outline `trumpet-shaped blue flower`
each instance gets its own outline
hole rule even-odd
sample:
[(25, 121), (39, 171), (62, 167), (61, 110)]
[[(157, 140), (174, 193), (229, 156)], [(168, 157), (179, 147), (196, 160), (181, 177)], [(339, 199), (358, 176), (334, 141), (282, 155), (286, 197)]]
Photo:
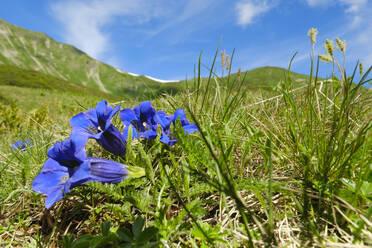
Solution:
[(103, 148), (116, 155), (121, 156), (125, 155), (125, 149), (126, 141), (124, 137), (116, 127), (112, 125), (111, 121), (113, 117), (119, 110), (121, 106), (112, 107), (107, 105), (107, 102), (103, 100), (96, 105), (95, 109), (89, 109), (86, 113), (81, 113), (71, 118), (70, 122), (72, 127), (72, 135), (80, 135), (95, 139)]
[(41, 171), (34, 180), (32, 184), (32, 189), (47, 196), (45, 203), (46, 208), (50, 208), (54, 203), (62, 199), (65, 194), (69, 193), (71, 189), (78, 186), (86, 183), (90, 181), (97, 181), (107, 183), (117, 183), (125, 179), (129, 172), (124, 165), (113, 161), (97, 158), (87, 157), (84, 148), (85, 143), (87, 138), (83, 136), (71, 136), (71, 137), (61, 142), (57, 142), (48, 152), (49, 159), (45, 162)]
[(19, 140), (13, 143), (14, 144), (10, 147), (14, 150), (24, 150), (28, 147), (33, 145), (28, 138), (27, 140), (23, 141)]
[(117, 162), (100, 158), (89, 157), (79, 166), (67, 183), (72, 186), (67, 186), (65, 189), (75, 187), (82, 184), (92, 181), (96, 181), (104, 183), (118, 183), (125, 179), (129, 173), (125, 165)]
[(104, 183), (118, 183), (125, 179), (129, 173), (125, 165), (110, 160), (88, 157), (77, 168), (67, 167), (52, 159), (48, 159), (45, 163), (41, 171), (34, 180), (32, 184), (32, 189), (35, 191), (46, 195), (45, 207), (48, 209), (58, 201), (62, 199), (65, 194), (69, 193), (71, 189), (92, 181), (96, 181)]
[(177, 109), (174, 114), (175, 115), (169, 116), (163, 111), (158, 111), (155, 118), (160, 125), (162, 130), (161, 139), (160, 137), (160, 142), (173, 146), (177, 141), (174, 137), (170, 130), (172, 122), (174, 125), (177, 119), (179, 119), (184, 130), (186, 134), (190, 134), (198, 130), (198, 127), (194, 124), (189, 124), (191, 123), (187, 120), (186, 115), (183, 109)]
[(53, 146), (48, 150), (47, 155), (51, 158), (56, 161), (60, 164), (64, 166), (71, 167), (75, 167), (81, 164), (86, 158), (86, 153), (84, 147), (86, 143), (88, 137), (81, 135), (72, 135), (71, 137), (61, 142), (59, 141)]
[(62, 199), (64, 195), (64, 191), (69, 191), (71, 188), (65, 187), (66, 183), (70, 178), (73, 174), (75, 168), (64, 166), (52, 159), (48, 159), (44, 164), (41, 172), (37, 175), (32, 184), (32, 189), (36, 192), (41, 193), (46, 195), (45, 207), (48, 209), (58, 201)]
[(146, 101), (137, 106), (132, 109), (123, 109), (119, 115), (121, 120), (123, 121), (124, 127), (123, 135), (126, 139), (128, 136), (128, 132), (130, 127), (132, 127), (133, 133), (133, 138), (140, 138), (155, 139), (157, 135), (156, 131), (158, 124), (154, 118), (156, 114), (156, 110), (152, 107), (151, 102)]
[(71, 183), (70, 182), (66, 188), (66, 183), (72, 176), (76, 168), (85, 161), (87, 157), (84, 148), (87, 138), (83, 136), (79, 136), (75, 135), (61, 142), (57, 142), (54, 146), (49, 149), (48, 153), (49, 159), (45, 162), (41, 171), (34, 180), (32, 184), (32, 189), (37, 192), (47, 195), (45, 204), (46, 208), (50, 208), (54, 203), (62, 199), (65, 192), (69, 192)]
[(198, 130), (198, 129), (197, 125), (193, 124), (190, 124), (189, 119), (188, 121), (185, 113), (183, 109), (177, 109), (174, 114), (172, 120), (173, 123), (175, 123), (177, 119), (180, 119), (182, 126), (185, 131), (186, 134), (190, 134)]
[(172, 117), (168, 116), (164, 111), (158, 111), (156, 117), (157, 120), (161, 127), (162, 132), (161, 135), (160, 142), (173, 146), (177, 141), (173, 136), (171, 133), (171, 130), (170, 130), (172, 122)]

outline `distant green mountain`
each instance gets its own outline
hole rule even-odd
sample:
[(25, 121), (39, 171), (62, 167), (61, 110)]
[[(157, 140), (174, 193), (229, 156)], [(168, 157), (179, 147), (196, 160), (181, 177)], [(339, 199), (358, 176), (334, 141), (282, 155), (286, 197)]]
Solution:
[[(13, 86), (21, 88), (44, 89), (51, 91), (69, 93), (77, 95), (88, 95), (100, 97), (103, 99), (108, 99), (118, 101), (124, 98), (108, 93), (103, 92), (99, 90), (89, 88), (49, 75), (36, 71), (22, 69), (14, 66), (8, 65), (0, 64), (0, 86)], [(5, 95), (0, 92), (1, 99), (7, 99), (7, 102), (11, 102), (12, 100), (9, 96)]]
[[(62, 80), (58, 88), (69, 87), (67, 82), (71, 82), (78, 85), (123, 97), (129, 97), (133, 99), (142, 100), (156, 97), (164, 93), (175, 94), (184, 89), (186, 85), (185, 81), (170, 83), (161, 83), (144, 76), (138, 76), (118, 70), (113, 67), (92, 58), (80, 50), (70, 45), (58, 42), (43, 33), (28, 30), (8, 23), (0, 18), (0, 64), (15, 66), (27, 70), (38, 71)], [(286, 76), (287, 70), (282, 68), (274, 67), (262, 67), (241, 73), (241, 80), (246, 72), (245, 85), (248, 89), (256, 90), (257, 88), (270, 89)], [(303, 83), (309, 76), (291, 72), (291, 77), (299, 84)], [(193, 87), (192, 83), (193, 79), (188, 79), (189, 87)], [(231, 81), (238, 77), (236, 74), (232, 74)], [(36, 87), (36, 81), (35, 80), (32, 87)], [(207, 80), (203, 78), (202, 83)]]
[(136, 98), (141, 98), (155, 96), (165, 92), (170, 93), (177, 91), (177, 87), (172, 86), (155, 81), (143, 76), (134, 76), (116, 69), (104, 63), (94, 59), (75, 47), (62, 43), (56, 41), (50, 37), (43, 33), (28, 30), (8, 23), (0, 18), (0, 64), (4, 64), (16, 66), (23, 69), (38, 71), (71, 82), (84, 86), (88, 88), (97, 89), (107, 93), (112, 93), (121, 96), (130, 96)]
[[(280, 81), (284, 81), (288, 76), (288, 70), (280, 67), (265, 66), (242, 72), (238, 76), (238, 73), (233, 73), (230, 75), (226, 75), (226, 72), (223, 78), (221, 74), (216, 76), (220, 78), (219, 83), (220, 81), (222, 85), (227, 84), (233, 84), (237, 87), (239, 85), (236, 81), (240, 79), (243, 82), (242, 87), (249, 90), (259, 90), (257, 89), (272, 90)], [(304, 84), (309, 78), (309, 76), (293, 72), (290, 72), (289, 74), (293, 84), (299, 86)], [(193, 88), (195, 83), (195, 79), (188, 79), (187, 82), (189, 88)], [(178, 84), (180, 88), (180, 90), (185, 88), (185, 81), (182, 81), (178, 83), (173, 83), (168, 86)], [(208, 79), (206, 78), (201, 78), (201, 84), (203, 85), (207, 83)], [(214, 83), (211, 83), (210, 86), (214, 88)]]
[[(240, 77), (242, 81), (245, 76), (245, 86), (255, 89), (259, 88), (270, 89), (276, 85), (277, 85), (279, 81), (286, 79), (288, 75), (288, 70), (280, 67), (264, 66), (266, 67), (261, 67), (257, 68), (244, 72), (240, 73)], [(309, 76), (293, 72), (290, 72), (290, 77), (293, 83), (300, 85), (305, 83)], [(232, 80), (238, 76), (236, 73), (231, 75)]]

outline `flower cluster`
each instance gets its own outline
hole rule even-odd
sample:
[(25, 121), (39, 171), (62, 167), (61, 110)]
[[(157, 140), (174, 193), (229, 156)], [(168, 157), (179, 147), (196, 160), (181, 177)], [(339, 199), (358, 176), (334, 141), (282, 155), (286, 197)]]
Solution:
[(31, 140), (27, 139), (24, 141), (18, 140), (12, 144), (11, 149), (16, 150), (24, 150), (28, 147), (34, 145), (29, 141)]
[(71, 118), (70, 122), (72, 129), (70, 137), (62, 142), (58, 142), (49, 149), (47, 154), (49, 158), (44, 164), (41, 172), (37, 175), (32, 184), (32, 190), (46, 195), (45, 207), (50, 208), (53, 204), (62, 199), (64, 195), (70, 192), (72, 188), (82, 185), (88, 182), (95, 181), (105, 183), (118, 183), (128, 177), (133, 173), (137, 176), (145, 174), (143, 168), (129, 168), (125, 165), (114, 161), (101, 158), (88, 157), (85, 150), (85, 146), (88, 139), (95, 139), (99, 145), (113, 154), (121, 157), (125, 155), (127, 141), (130, 127), (132, 130), (132, 138), (155, 139), (158, 135), (157, 131), (159, 126), (161, 127), (161, 136), (159, 141), (169, 145), (174, 145), (177, 141), (172, 134), (170, 128), (172, 123), (179, 119), (187, 135), (199, 129), (195, 124), (191, 124), (186, 118), (184, 110), (180, 109), (176, 110), (174, 115), (168, 116), (164, 111), (156, 111), (148, 101), (142, 103), (132, 109), (124, 109), (120, 111), (119, 116), (124, 126), (122, 134), (112, 123), (112, 119), (119, 111), (121, 107), (119, 106), (114, 107), (108, 106), (107, 102), (103, 100), (96, 105), (95, 109), (90, 109), (84, 113), (80, 113)]

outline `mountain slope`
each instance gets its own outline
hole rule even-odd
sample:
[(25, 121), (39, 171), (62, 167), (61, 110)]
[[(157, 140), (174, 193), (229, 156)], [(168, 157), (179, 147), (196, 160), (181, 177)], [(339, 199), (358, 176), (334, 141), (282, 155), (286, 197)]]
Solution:
[[(118, 101), (123, 100), (123, 98), (113, 94), (105, 93), (96, 89), (92, 89), (63, 80), (37, 71), (27, 70), (21, 69), (15, 66), (5, 65), (1, 64), (0, 67), (0, 103), (7, 104), (21, 102), (23, 102), (28, 105), (27, 107), (33, 108), (40, 104), (34, 99), (40, 97), (41, 91), (43, 95), (53, 93), (57, 95), (66, 94), (73, 96), (88, 96), (100, 99), (105, 99), (109, 101)], [(17, 92), (23, 92), (21, 93), (15, 93)]]
[[(143, 100), (159, 96), (163, 93), (174, 94), (187, 87), (185, 81), (170, 83), (160, 83), (147, 76), (143, 76), (121, 71), (90, 57), (86, 54), (78, 49), (72, 46), (58, 42), (43, 33), (27, 30), (8, 23), (0, 18), (0, 64), (12, 65), (23, 69), (38, 71), (89, 88), (99, 90), (103, 92), (115, 94), (119, 96), (124, 96), (139, 100)], [(241, 78), (246, 73), (245, 82), (246, 87), (253, 90), (260, 88), (269, 89), (285, 78), (287, 70), (282, 68), (272, 67), (261, 67), (242, 73)], [(291, 72), (291, 76), (296, 82), (300, 83), (309, 78), (305, 75)], [(192, 88), (192, 83), (193, 79), (187, 81)], [(236, 78), (237, 74), (232, 74), (232, 79)]]
[[(78, 49), (72, 46), (58, 42), (43, 33), (28, 30), (8, 23), (0, 18), (0, 64), (14, 65), (23, 69), (34, 70), (38, 71), (78, 84), (91, 88), (100, 90), (107, 93), (113, 93), (119, 95), (130, 95), (137, 98), (138, 93), (148, 96), (160, 94), (163, 90), (168, 91), (168, 86), (155, 81), (143, 76), (134, 76), (116, 69), (106, 64), (92, 58)], [(140, 89), (142, 92), (136, 92)]]
[[(277, 85), (279, 81), (284, 80), (288, 75), (288, 70), (280, 67), (264, 66), (266, 67), (261, 67), (257, 68), (241, 73), (240, 77), (243, 79), (245, 75), (245, 86), (252, 88), (262, 88), (269, 89)], [(310, 77), (303, 74), (296, 73), (291, 71), (290, 76), (293, 82), (299, 85), (304, 83)], [(232, 79), (236, 78), (238, 76), (236, 73), (231, 75)]]

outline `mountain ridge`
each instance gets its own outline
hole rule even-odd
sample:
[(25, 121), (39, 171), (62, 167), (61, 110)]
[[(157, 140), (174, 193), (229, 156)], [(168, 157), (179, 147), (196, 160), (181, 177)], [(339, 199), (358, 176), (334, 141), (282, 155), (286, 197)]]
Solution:
[(55, 40), (46, 34), (41, 32), (28, 30), (9, 23), (0, 18), (0, 63), (16, 66), (28, 70), (34, 70), (60, 78), (64, 80), (85, 86), (89, 88), (98, 89), (104, 92), (120, 95), (125, 95), (126, 89), (130, 92), (134, 91), (140, 87), (148, 88), (146, 94), (157, 94), (159, 89), (163, 87), (161, 83), (144, 76), (134, 76), (117, 69), (103, 62), (96, 60), (77, 48), (68, 44), (62, 43)]
[[(64, 82), (71, 82), (85, 87), (120, 96), (142, 100), (156, 97), (164, 93), (174, 94), (185, 89), (186, 82), (194, 79), (175, 81), (157, 79), (146, 75), (141, 75), (124, 71), (92, 58), (84, 52), (74, 46), (56, 41), (45, 33), (30, 30), (11, 24), (0, 18), (0, 64), (4, 64), (18, 67), (24, 70), (31, 70), (40, 72), (60, 79)], [(287, 70), (279, 67), (265, 66), (242, 72), (241, 75), (247, 75), (245, 84), (247, 88), (254, 89), (261, 88), (270, 89), (285, 77)], [(308, 78), (307, 75), (291, 72), (290, 76), (297, 80), (304, 80)], [(237, 73), (233, 73), (231, 77), (236, 77)]]

